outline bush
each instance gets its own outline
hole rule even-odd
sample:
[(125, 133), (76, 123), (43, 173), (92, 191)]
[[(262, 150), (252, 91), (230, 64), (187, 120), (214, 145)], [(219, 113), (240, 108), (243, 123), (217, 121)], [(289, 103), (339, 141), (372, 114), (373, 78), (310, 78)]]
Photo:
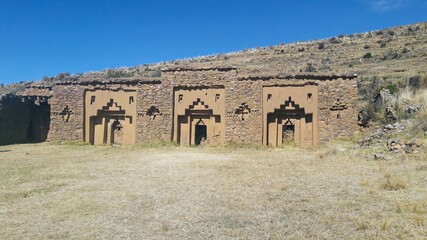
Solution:
[(307, 64), (303, 70), (305, 72), (316, 72), (317, 70), (311, 63), (307, 63)]
[(109, 78), (114, 78), (127, 77), (131, 77), (132, 75), (132, 74), (128, 72), (124, 72), (126, 71), (122, 69), (108, 69), (106, 73), (106, 77)]
[(372, 54), (369, 52), (363, 55), (364, 60), (365, 59), (369, 59), (372, 58)]
[(65, 72), (63, 73), (58, 74), (55, 78), (55, 80), (61, 81), (65, 79), (70, 76), (70, 73)]
[(389, 60), (396, 59), (400, 58), (400, 54), (395, 51), (391, 50), (390, 50), (384, 54), (382, 58), (382, 60)]
[(318, 49), (324, 49), (325, 46), (323, 42), (319, 43), (318, 44)]
[(389, 90), (391, 94), (396, 94), (399, 90), (398, 86), (394, 84), (389, 84), (386, 86), (386, 90), (387, 89)]
[(333, 37), (329, 39), (329, 43), (333, 44), (337, 44), (341, 43), (341, 41), (335, 37)]

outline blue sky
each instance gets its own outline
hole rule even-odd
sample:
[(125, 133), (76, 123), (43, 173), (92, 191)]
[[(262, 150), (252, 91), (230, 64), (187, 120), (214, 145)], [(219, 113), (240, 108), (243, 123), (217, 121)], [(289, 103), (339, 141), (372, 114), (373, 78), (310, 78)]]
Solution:
[(427, 0), (302, 0), (298, 1), (270, 0), (175, 0), (102, 0), (0, 0), (0, 83), (8, 83), (41, 79), (44, 76), (53, 76), (63, 72), (76, 73), (171, 60), (241, 50), (248, 48), (324, 38), (338, 35), (369, 31), (389, 27), (427, 21)]

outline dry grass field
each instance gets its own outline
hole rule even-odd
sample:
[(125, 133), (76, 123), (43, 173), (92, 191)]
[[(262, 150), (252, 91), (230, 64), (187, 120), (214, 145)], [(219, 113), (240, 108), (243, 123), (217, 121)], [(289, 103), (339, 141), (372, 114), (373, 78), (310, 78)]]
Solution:
[(417, 155), (395, 156), (391, 161), (374, 161), (370, 150), (354, 150), (350, 142), (337, 142), (330, 145), (308, 150), (287, 148), (281, 149), (249, 149), (237, 147), (207, 148), (176, 147), (171, 146), (151, 148), (146, 146), (118, 147), (105, 147), (70, 144), (36, 144), (0, 146), (0, 239), (37, 239), (54, 238), (93, 239), (98, 238), (117, 239), (121, 238), (142, 239), (368, 239), (427, 239), (427, 151), (423, 150)]

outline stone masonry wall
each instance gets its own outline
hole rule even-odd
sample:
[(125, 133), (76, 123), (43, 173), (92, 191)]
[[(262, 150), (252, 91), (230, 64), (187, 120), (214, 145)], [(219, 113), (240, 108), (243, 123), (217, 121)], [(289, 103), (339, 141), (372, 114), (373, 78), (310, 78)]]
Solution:
[[(61, 85), (54, 88), (53, 95), (49, 102), (51, 105), (51, 125), (48, 137), (48, 140), (52, 141), (59, 140), (83, 140), (83, 123), (84, 119), (83, 112), (84, 87), (77, 85), (69, 85), (63, 86)], [(69, 113), (64, 112), (64, 111), (68, 105)]]
[[(236, 69), (223, 70), (209, 69), (181, 70), (177, 69), (163, 72), (160, 81), (151, 83), (131, 82), (87, 85), (79, 83), (56, 85), (53, 90), (54, 94), (50, 100), (51, 108), (51, 126), (49, 136), (49, 140), (83, 140), (83, 97), (85, 89), (100, 88), (112, 89), (119, 88), (137, 88), (137, 111), (136, 142), (146, 142), (160, 140), (171, 141), (173, 133), (173, 111), (174, 87), (198, 87), (220, 86), (225, 88), (225, 138), (227, 142), (231, 141), (262, 144), (263, 123), (262, 116), (262, 86), (302, 84), (309, 83), (318, 85), (319, 93), (319, 135), (320, 141), (326, 141), (334, 137), (351, 135), (357, 125), (357, 110), (355, 106), (357, 98), (356, 79), (339, 79), (328, 80), (280, 78), (245, 78), (238, 73)], [(67, 105), (70, 113), (63, 113)]]
[(357, 120), (358, 111), (356, 104), (358, 99), (357, 94), (357, 85), (356, 80), (341, 80), (327, 81), (319, 82), (319, 135), (320, 141), (327, 141), (340, 136), (350, 136), (357, 128)]

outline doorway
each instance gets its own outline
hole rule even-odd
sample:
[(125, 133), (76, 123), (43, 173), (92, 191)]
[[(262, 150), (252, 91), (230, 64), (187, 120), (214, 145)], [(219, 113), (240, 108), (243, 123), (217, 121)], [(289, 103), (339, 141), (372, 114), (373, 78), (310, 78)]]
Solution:
[(294, 141), (295, 127), (295, 125), (287, 124), (288, 125), (283, 125), (282, 130), (282, 143), (290, 142)]
[(207, 136), (207, 129), (206, 125), (196, 125), (195, 128), (195, 145), (200, 145), (201, 142), (205, 140), (206, 140)]

